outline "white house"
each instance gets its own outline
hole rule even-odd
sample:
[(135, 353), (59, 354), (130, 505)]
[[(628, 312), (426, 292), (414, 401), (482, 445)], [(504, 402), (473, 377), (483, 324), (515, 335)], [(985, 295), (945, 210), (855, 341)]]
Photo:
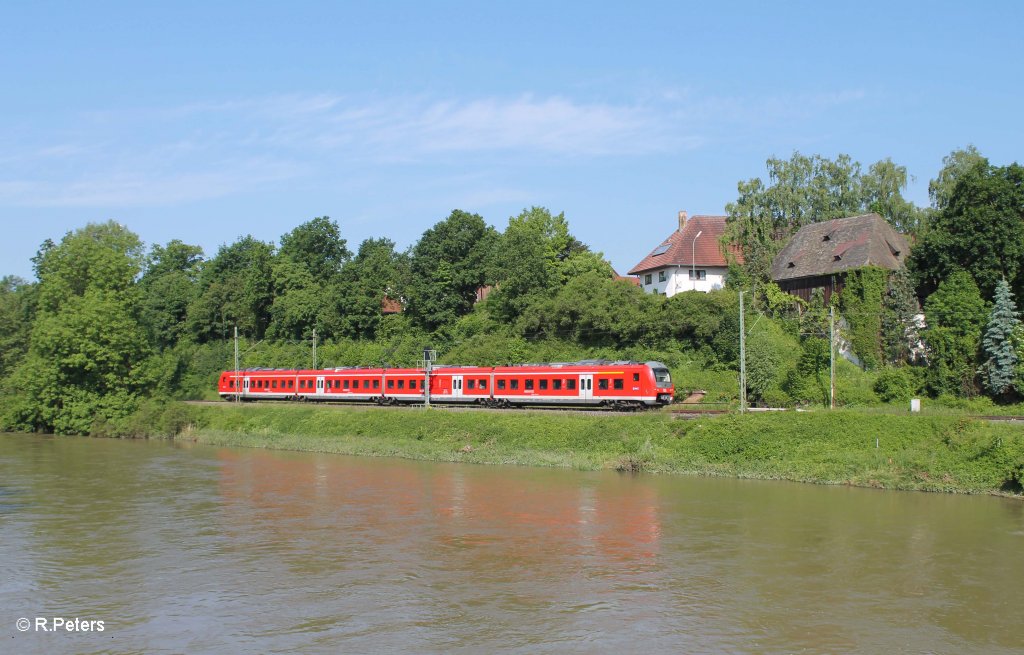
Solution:
[[(646, 292), (671, 296), (681, 292), (695, 290), (705, 292), (724, 287), (728, 264), (720, 244), (720, 239), (725, 231), (727, 217), (698, 215), (688, 219), (686, 211), (680, 211), (678, 219), (678, 228), (629, 271), (629, 275), (637, 275), (642, 289)], [(738, 262), (742, 262), (742, 256), (735, 250), (734, 256)]]

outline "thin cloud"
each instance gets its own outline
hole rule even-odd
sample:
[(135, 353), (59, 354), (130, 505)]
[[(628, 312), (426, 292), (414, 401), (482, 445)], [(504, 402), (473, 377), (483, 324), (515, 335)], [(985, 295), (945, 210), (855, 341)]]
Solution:
[[(162, 205), (234, 195), (285, 183), (317, 185), (343, 183), (346, 175), (386, 179), (392, 166), (448, 165), (448, 174), (467, 166), (494, 171), (509, 161), (562, 162), (580, 158), (636, 157), (677, 153), (704, 147), (723, 133), (754, 123), (784, 122), (861, 100), (865, 93), (856, 90), (760, 98), (699, 98), (691, 91), (667, 90), (634, 103), (584, 102), (560, 96), (487, 97), (471, 99), (438, 99), (419, 96), (359, 97), (336, 95), (292, 95), (187, 104), (168, 108), (120, 109), (79, 115), (57, 133), (19, 135), (0, 160), (0, 203), (27, 206), (112, 206)], [(517, 191), (503, 188), (493, 191), (469, 185), (456, 191), (456, 196), (507, 198), (518, 196)]]

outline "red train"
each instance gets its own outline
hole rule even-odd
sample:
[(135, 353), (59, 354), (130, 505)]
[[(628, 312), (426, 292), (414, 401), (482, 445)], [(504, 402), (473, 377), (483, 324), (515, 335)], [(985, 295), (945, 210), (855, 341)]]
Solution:
[[(494, 407), (530, 406), (605, 406), (620, 409), (639, 409), (672, 403), (674, 388), (668, 368), (659, 362), (587, 360), (569, 363), (528, 364), (500, 367), (438, 365), (429, 372), (429, 402), (434, 403), (478, 404)], [(224, 400), (257, 400), (372, 401), (382, 404), (424, 403), (427, 395), (427, 373), (422, 369), (344, 367), (319, 370), (253, 369), (222, 372), (217, 389)]]

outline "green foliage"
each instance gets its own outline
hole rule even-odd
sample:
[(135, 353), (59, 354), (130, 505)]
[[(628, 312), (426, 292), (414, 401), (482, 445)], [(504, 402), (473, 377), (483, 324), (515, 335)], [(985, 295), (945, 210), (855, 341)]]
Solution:
[(881, 322), (882, 351), (886, 362), (890, 364), (902, 364), (910, 362), (920, 341), (919, 327), (917, 317), (920, 311), (910, 275), (906, 268), (900, 268), (890, 274), (887, 288), (883, 298)]
[(933, 395), (947, 394), (971, 396), (976, 393), (975, 382), (976, 361), (981, 329), (986, 318), (987, 310), (978, 288), (970, 274), (961, 270), (954, 273), (940, 284), (938, 288), (926, 301), (925, 313), (928, 326), (923, 335), (927, 350), (928, 377), (927, 386)]
[(10, 373), (28, 352), (31, 329), (35, 316), (38, 291), (37, 286), (14, 276), (0, 277), (0, 380)]
[(141, 394), (153, 386), (155, 376), (144, 329), (139, 320), (139, 291), (135, 281), (142, 265), (142, 246), (137, 236), (116, 223), (92, 224), (65, 236), (59, 245), (48, 248), (37, 261), (39, 281), (39, 307), (32, 329), (29, 355), (12, 374), (8, 385), (16, 391), (6, 422), (21, 429), (52, 431), (67, 434), (86, 434), (95, 421), (115, 419), (132, 412)]
[(771, 395), (775, 402), (786, 401), (781, 394), (781, 388), (792, 365), (793, 353), (799, 351), (799, 343), (776, 323), (770, 320), (760, 319), (749, 329), (746, 345), (747, 364), (746, 368), (748, 397), (755, 402), (765, 402)]
[(909, 400), (915, 391), (914, 381), (903, 368), (887, 367), (881, 370), (873, 386), (874, 391), (884, 403), (901, 402)]
[(488, 282), (488, 274), (498, 236), (496, 231), (487, 225), (480, 216), (455, 209), (447, 219), (438, 223), (424, 233), (412, 250), (407, 288), (407, 312), (416, 324), (429, 330), (452, 324), (460, 317), (470, 313), (475, 300), (477, 289)]
[(342, 238), (338, 224), (326, 216), (307, 221), (281, 237), (281, 243), (278, 255), (280, 259), (289, 260), (303, 269), (316, 281), (322, 285), (327, 285), (333, 281), (351, 256), (346, 240)]
[(941, 206), (932, 219), (930, 229), (912, 252), (910, 264), (922, 296), (928, 294), (957, 269), (966, 267), (986, 296), (992, 295), (999, 280), (1006, 279), (1018, 297), (1024, 290), (1024, 220), (1024, 167), (1016, 164), (998, 168), (974, 153), (951, 164), (955, 168), (947, 173), (936, 193)]
[(146, 260), (145, 271), (140, 281), (141, 303), (140, 307), (141, 319), (154, 346), (160, 350), (172, 347), (187, 335), (186, 322), (189, 307), (198, 295), (198, 280), (202, 262), (203, 252), (200, 247), (186, 244), (179, 240), (172, 240), (166, 246), (154, 245)]
[(272, 244), (259, 241), (247, 235), (232, 244), (221, 246), (216, 256), (203, 265), (199, 281), (201, 295), (189, 306), (187, 321), (190, 334), (200, 342), (229, 338), (236, 325), (242, 334), (255, 338), (263, 338), (270, 319), (270, 308), (274, 300), (274, 248)]
[(881, 337), (882, 333), (882, 311), (883, 297), (887, 288), (888, 270), (876, 267), (866, 267), (852, 271), (847, 274), (845, 287), (840, 298), (840, 304), (843, 315), (849, 325), (849, 338), (854, 351), (865, 369), (876, 369), (882, 361)]
[(1017, 373), (1020, 362), (1014, 337), (1020, 328), (1021, 322), (1007, 282), (1002, 280), (997, 284), (992, 310), (989, 316), (982, 343), (982, 352), (984, 361), (979, 371), (985, 388), (993, 397), (1004, 397), (1015, 389)]
[(328, 320), (328, 332), (339, 336), (358, 339), (374, 339), (383, 318), (381, 310), (384, 297), (397, 301), (401, 299), (404, 279), (408, 277), (408, 259), (395, 251), (395, 243), (388, 239), (367, 239), (360, 245), (357, 255), (342, 271), (338, 283), (331, 289), (330, 296), (334, 299), (333, 324)]

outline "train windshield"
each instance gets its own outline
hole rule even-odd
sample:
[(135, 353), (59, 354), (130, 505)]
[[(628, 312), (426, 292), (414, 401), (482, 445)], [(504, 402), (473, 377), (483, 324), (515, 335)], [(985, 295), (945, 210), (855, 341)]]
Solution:
[(662, 387), (667, 386), (671, 384), (671, 377), (668, 369), (662, 368), (654, 368), (653, 371), (657, 384)]

